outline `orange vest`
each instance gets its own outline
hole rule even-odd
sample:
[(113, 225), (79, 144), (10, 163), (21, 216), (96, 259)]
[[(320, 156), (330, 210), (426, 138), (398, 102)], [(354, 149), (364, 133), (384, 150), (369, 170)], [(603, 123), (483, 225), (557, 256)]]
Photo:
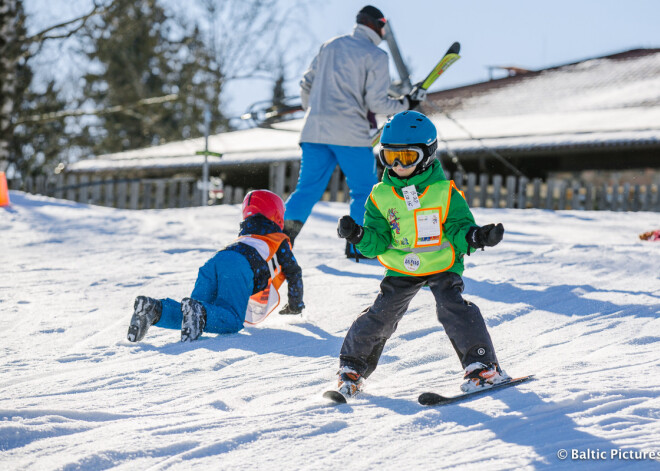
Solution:
[(240, 236), (236, 241), (250, 246), (257, 250), (268, 266), (270, 273), (270, 277), (266, 288), (250, 297), (247, 308), (244, 324), (249, 325), (254, 325), (261, 322), (279, 305), (280, 299), (278, 289), (286, 278), (277, 259), (276, 251), (284, 240), (289, 240), (288, 236), (282, 233), (272, 233), (265, 235), (257, 235), (253, 234)]

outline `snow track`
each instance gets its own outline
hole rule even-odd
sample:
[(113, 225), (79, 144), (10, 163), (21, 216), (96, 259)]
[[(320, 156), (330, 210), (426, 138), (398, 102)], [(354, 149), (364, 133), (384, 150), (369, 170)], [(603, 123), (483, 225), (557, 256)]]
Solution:
[[(297, 240), (295, 252), (304, 272), (306, 310), (303, 316), (272, 316), (264, 323), (231, 336), (203, 335), (199, 341), (182, 345), (177, 331), (154, 328), (136, 345), (125, 340), (135, 295), (181, 298), (189, 294), (199, 267), (217, 250), (234, 239), (241, 214), (236, 206), (134, 212), (94, 207), (12, 191), (10, 208), (0, 208), (2, 238), (0, 290), (0, 464), (3, 469), (268, 469), (311, 470), (349, 467), (364, 469), (527, 469), (583, 466), (587, 469), (660, 469), (658, 460), (572, 460), (570, 450), (628, 450), (660, 453), (660, 359), (660, 244), (640, 242), (636, 234), (660, 226), (660, 215), (651, 213), (555, 212), (536, 210), (474, 210), (478, 223), (503, 222), (506, 230), (503, 243), (467, 258), (465, 297), (481, 307), (503, 366), (510, 375), (537, 374), (536, 381), (460, 404), (435, 409), (419, 406), (417, 396), (425, 389), (457, 394), (461, 378), (460, 364), (435, 317), (433, 298), (426, 288), (419, 293), (385, 349), (379, 368), (368, 381), (363, 395), (344, 407), (326, 404), (320, 393), (335, 381), (338, 351), (351, 321), (376, 298), (383, 269), (374, 261), (356, 263), (343, 258), (343, 241), (336, 238), (336, 219), (348, 211), (342, 203), (320, 203)], [(559, 449), (569, 450), (567, 460), (557, 458)]]

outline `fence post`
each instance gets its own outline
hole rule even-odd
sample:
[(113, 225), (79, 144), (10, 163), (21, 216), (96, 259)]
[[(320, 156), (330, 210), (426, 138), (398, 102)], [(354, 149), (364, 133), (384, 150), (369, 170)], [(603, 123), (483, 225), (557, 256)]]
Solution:
[(533, 191), (531, 207), (534, 208), (541, 208), (541, 187), (542, 181), (538, 178), (533, 179)]
[(609, 208), (610, 207), (609, 203), (608, 198), (609, 189), (607, 184), (603, 183), (601, 187), (601, 193), (600, 195), (598, 209), (601, 210), (605, 210)]
[(43, 175), (38, 175), (36, 178), (36, 187), (35, 189), (37, 194), (40, 194), (45, 195), (46, 193), (46, 177)]
[(453, 179), (455, 183), (459, 190), (464, 191), (463, 185), (464, 175), (460, 172), (456, 172)]
[(641, 196), (641, 206), (640, 210), (643, 211), (648, 211), (651, 202), (650, 198), (651, 194), (651, 184), (649, 184), (645, 186), (643, 196)]
[(489, 174), (481, 173), (479, 179), (479, 190), (480, 188), (479, 197), (479, 205), (484, 208), (488, 207), (487, 206), (488, 192), (488, 188)]
[[(156, 180), (156, 190), (155, 209), (163, 209), (165, 200), (165, 185), (166, 181), (162, 179)], [(207, 191), (208, 194), (208, 190)]]
[(143, 181), (142, 196), (142, 209), (152, 209), (152, 181), (148, 180)]
[(502, 183), (503, 179), (501, 175), (493, 175), (493, 208), (500, 208), (501, 195), (502, 187)]
[(594, 209), (594, 189), (593, 184), (589, 183), (586, 184), (585, 202), (584, 209), (590, 211)]
[(474, 200), (475, 193), (476, 187), (475, 189), (476, 183), (476, 175), (471, 172), (467, 174), (467, 188), (465, 192), (467, 204), (472, 208)]
[(545, 209), (554, 210), (554, 205), (555, 181), (552, 179), (548, 179), (546, 182), (546, 190)]
[(167, 199), (166, 206), (169, 208), (176, 208), (177, 206), (176, 192), (178, 183), (176, 179), (171, 179), (167, 181)]
[(526, 209), (527, 201), (526, 202), (527, 196), (527, 190), (528, 180), (525, 176), (521, 176), (518, 183), (518, 208), (522, 209)]
[(342, 175), (341, 182), (341, 190), (343, 194), (343, 202), (347, 203), (351, 200), (350, 193), (350, 189), (347, 182), (345, 175)]
[(223, 195), (222, 204), (230, 204), (232, 203), (233, 193), (233, 187), (231, 186), (225, 186), (223, 189)]
[(558, 183), (558, 196), (557, 209), (560, 210), (564, 210), (566, 206), (566, 193), (568, 185), (563, 181), (560, 180)]
[(127, 193), (127, 187), (128, 185), (126, 181), (119, 181), (116, 186), (117, 198), (115, 203), (117, 208), (122, 209), (126, 209)]
[(572, 196), (571, 199), (571, 209), (576, 210), (581, 209), (580, 206), (580, 191), (579, 182), (577, 181), (573, 181), (571, 187)]
[(76, 184), (76, 177), (74, 174), (70, 174), (67, 178), (67, 184), (66, 199), (72, 201), (76, 201), (76, 190), (77, 189), (73, 188)]
[(269, 172), (270, 190), (280, 196), (283, 196), (285, 188), (286, 170), (286, 164), (283, 162), (276, 162), (269, 165)]
[(641, 188), (639, 184), (635, 184), (634, 187), (633, 194), (632, 207), (632, 211), (639, 211), (641, 206)]
[(506, 203), (506, 208), (513, 208), (515, 204), (515, 200), (516, 176), (509, 175), (506, 179), (507, 194)]
[(63, 188), (65, 183), (64, 179), (64, 175), (62, 173), (58, 173), (56, 177), (56, 185), (54, 193), (55, 198), (62, 199), (63, 197)]
[(140, 180), (131, 182), (130, 189), (130, 197), (129, 208), (133, 210), (139, 209), (140, 184)]
[(81, 175), (79, 180), (80, 188), (79, 187), (78, 201), (85, 204), (89, 204), (89, 177), (86, 175)]
[(290, 162), (289, 166), (289, 170), (288, 189), (289, 193), (293, 193), (297, 185), (300, 169), (300, 162), (301, 161), (298, 160)]
[(336, 166), (332, 174), (329, 185), (330, 197), (330, 201), (337, 201), (338, 199), (337, 197), (339, 189), (339, 183), (341, 172), (339, 166)]
[(622, 204), (622, 210), (625, 211), (629, 211), (630, 209), (630, 183), (626, 183), (623, 185)]
[(30, 176), (27, 177), (23, 179), (22, 187), (22, 191), (26, 192), (27, 193), (34, 193), (34, 189), (33, 178)]
[(243, 201), (245, 193), (245, 189), (240, 187), (236, 187), (234, 193), (234, 202), (235, 204), (239, 204)]
[(91, 179), (92, 186), (91, 187), (91, 195), (90, 204), (99, 205), (101, 204), (101, 195), (102, 191), (101, 182), (102, 181), (99, 177), (95, 177)]

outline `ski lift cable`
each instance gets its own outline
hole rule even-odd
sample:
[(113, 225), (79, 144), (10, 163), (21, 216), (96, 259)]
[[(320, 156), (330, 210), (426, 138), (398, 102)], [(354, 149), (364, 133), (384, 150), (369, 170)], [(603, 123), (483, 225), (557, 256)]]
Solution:
[(429, 104), (455, 124), (468, 135), (469, 139), (476, 141), (485, 151), (494, 157), (519, 177), (523, 177), (527, 178), (525, 174), (516, 167), (498, 152), (484, 144), (482, 139), (474, 136), (465, 126), (447, 112), (443, 110), (431, 100), (424, 102)]
[(458, 157), (455, 152), (451, 149), (447, 140), (443, 137), (441, 132), (437, 129), (438, 139), (444, 143), (445, 149), (452, 162), (456, 167), (460, 173), (465, 174), (467, 173), (465, 169), (462, 165)]

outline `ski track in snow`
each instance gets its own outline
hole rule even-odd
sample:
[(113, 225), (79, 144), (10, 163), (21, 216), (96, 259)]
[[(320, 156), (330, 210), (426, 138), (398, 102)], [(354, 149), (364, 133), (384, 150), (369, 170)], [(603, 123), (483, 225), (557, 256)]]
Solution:
[[(528, 210), (474, 210), (478, 224), (503, 221), (506, 231), (502, 244), (466, 258), (465, 297), (481, 307), (503, 366), (510, 375), (537, 374), (534, 381), (454, 405), (430, 409), (417, 404), (417, 395), (426, 390), (457, 393), (462, 368), (436, 319), (432, 295), (423, 288), (386, 347), (378, 370), (368, 379), (364, 395), (344, 406), (329, 405), (320, 394), (334, 384), (339, 349), (351, 321), (376, 298), (383, 269), (375, 260), (356, 263), (343, 258), (343, 241), (336, 237), (336, 220), (349, 210), (343, 203), (319, 203), (297, 241), (295, 253), (303, 269), (306, 309), (302, 317), (271, 315), (263, 324), (232, 335), (205, 335), (197, 342), (181, 345), (177, 331), (153, 327), (142, 342), (133, 345), (125, 339), (135, 295), (181, 298), (190, 294), (199, 266), (236, 235), (241, 212), (237, 206), (140, 211), (115, 210), (13, 192), (11, 207), (0, 208), (2, 236), (0, 291), (0, 468), (5, 469), (150, 469), (310, 469), (490, 469), (660, 469), (660, 461), (609, 459), (610, 450), (660, 452), (660, 383), (658, 354), (660, 343), (660, 245), (639, 241), (636, 234), (660, 226), (659, 214)], [(607, 452), (608, 459), (572, 460), (570, 450)], [(570, 451), (566, 460), (556, 457), (559, 449)]]

